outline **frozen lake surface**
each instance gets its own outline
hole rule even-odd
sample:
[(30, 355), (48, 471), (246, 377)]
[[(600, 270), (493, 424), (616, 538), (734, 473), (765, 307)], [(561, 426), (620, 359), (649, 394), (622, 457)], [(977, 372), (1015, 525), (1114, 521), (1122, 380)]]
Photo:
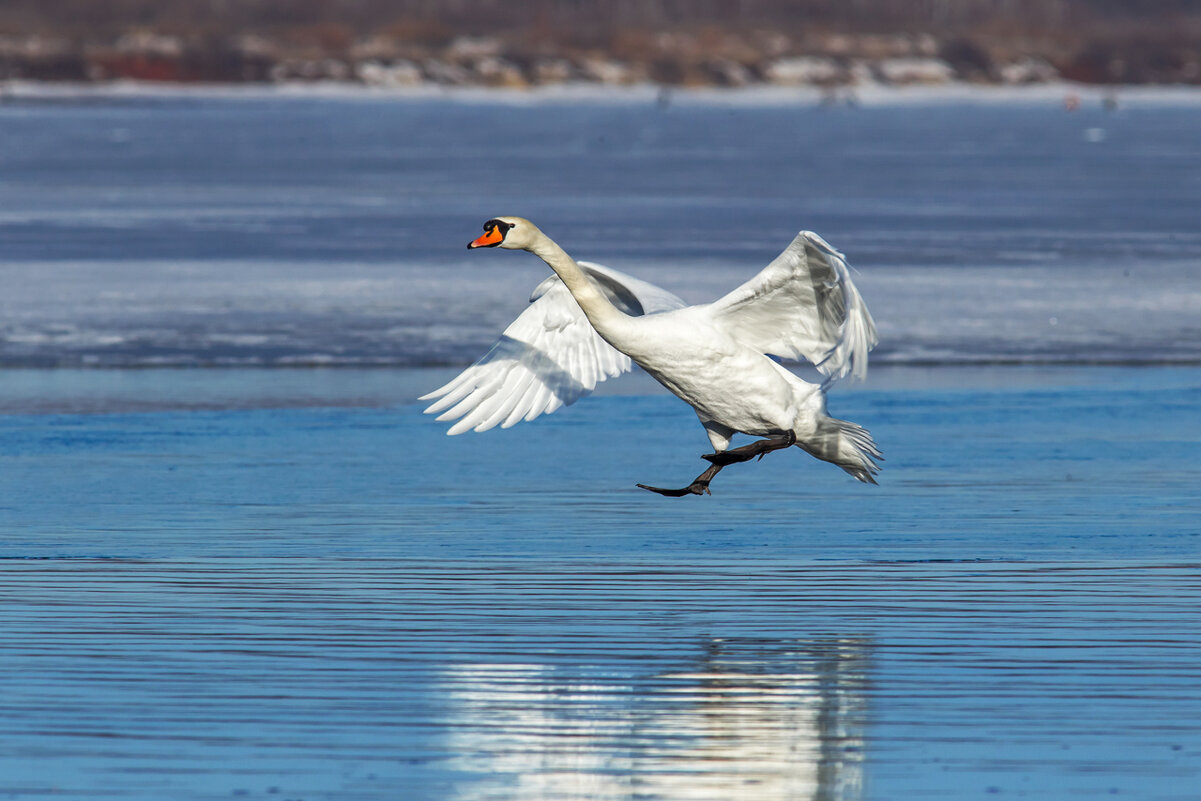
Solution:
[[(800, 105), (456, 102), (436, 99), (117, 95), (0, 104), (0, 461), (0, 799), (363, 799), (429, 801), (749, 801), (1030, 798), (1195, 799), (1201, 770), (1201, 466), (1201, 233), (1201, 152), (1195, 103), (1064, 113), (1055, 103), (949, 104), (823, 109)], [(484, 350), (546, 272), (526, 254), (464, 251), (484, 219), (503, 212), (529, 215), (571, 250), (703, 301), (727, 290), (767, 262), (803, 226), (845, 250), (883, 334), (867, 384), (836, 388), (830, 411), (869, 427), (888, 458), (875, 488), (794, 450), (725, 470), (708, 498), (663, 499), (633, 486), (689, 481), (709, 446), (691, 411), (640, 376), (626, 377), (577, 405), (512, 430), (450, 438), (414, 401)]]
[(759, 271), (805, 227), (846, 253), (883, 334), (875, 364), (1079, 362), (1128, 364), (1201, 361), (1201, 229), (1201, 137), (1196, 136), (1198, 105), (1156, 105), (1065, 113), (1057, 103), (860, 107), (603, 104), (513, 104), (376, 98), (99, 97), (82, 104), (14, 102), (0, 106), (0, 234), (5, 244), (0, 270), (0, 366), (118, 365), (456, 364), (473, 360), (518, 311), (548, 270), (529, 254), (467, 252), (464, 247), (488, 218), (506, 213), (529, 217), (573, 254), (661, 284), (691, 302), (710, 301)]

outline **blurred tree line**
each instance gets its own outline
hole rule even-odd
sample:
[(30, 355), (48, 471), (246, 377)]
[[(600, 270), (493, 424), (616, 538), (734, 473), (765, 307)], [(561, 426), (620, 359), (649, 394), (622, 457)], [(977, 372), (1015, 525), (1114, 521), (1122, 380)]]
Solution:
[(815, 25), (837, 31), (860, 33), (928, 32), (938, 34), (984, 28), (1070, 36), (1099, 32), (1120, 33), (1132, 26), (1142, 32), (1170, 33), (1184, 22), (1195, 33), (1201, 10), (1199, 0), (519, 0), (210, 0), (6, 0), (0, 7), (0, 27), (9, 32), (58, 32), (78, 36), (116, 35), (135, 25), (176, 33), (245, 31), (275, 33), (297, 26), (336, 25), (360, 36), (395, 24), (426, 23), (429, 35), (480, 34), (498, 31), (553, 31), (559, 35), (587, 37), (629, 27), (660, 29), (716, 24), (738, 28), (768, 25), (792, 28)]
[[(493, 36), (505, 42), (506, 56), (515, 59), (590, 49), (629, 59), (663, 59), (651, 50), (664, 50), (663, 35), (698, 35), (717, 49), (721, 37), (740, 37), (752, 50), (760, 46), (764, 31), (790, 39), (792, 55), (804, 54), (837, 35), (925, 35), (937, 38), (936, 55), (953, 63), (960, 75), (988, 77), (993, 60), (1033, 55), (1053, 61), (1062, 76), (1087, 81), (1201, 81), (1201, 27), (1201, 0), (4, 0), (0, 5), (0, 58), (43, 61), (43, 77), (66, 77), (92, 69), (88, 53), (136, 32), (175, 37), (187, 46), (172, 74), (187, 79), (259, 79), (268, 60), (299, 51), (348, 60), (353, 47), (374, 36), (431, 52), (463, 37)], [(27, 41), (36, 36), (57, 38), (56, 62)], [(261, 37), (260, 56), (247, 55), (246, 37)], [(728, 46), (726, 56), (749, 63), (751, 58)], [(22, 74), (10, 65), (9, 76)]]

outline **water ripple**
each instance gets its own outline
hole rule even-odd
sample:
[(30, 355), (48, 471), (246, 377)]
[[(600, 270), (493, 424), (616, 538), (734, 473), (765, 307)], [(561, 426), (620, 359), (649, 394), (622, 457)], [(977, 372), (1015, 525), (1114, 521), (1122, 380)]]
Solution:
[(1201, 566), (1189, 563), (1114, 565), (967, 561), (820, 565), (458, 560), (275, 559), (7, 561), (3, 564), (0, 681), (0, 796), (77, 798), (248, 797), (468, 799), (847, 799), (965, 795), (1019, 786), (1034, 775), (1048, 793), (1096, 795), (1127, 787), (1145, 798), (1180, 798), (1179, 785), (1201, 756), (1201, 633), (1187, 624), (1201, 600)]

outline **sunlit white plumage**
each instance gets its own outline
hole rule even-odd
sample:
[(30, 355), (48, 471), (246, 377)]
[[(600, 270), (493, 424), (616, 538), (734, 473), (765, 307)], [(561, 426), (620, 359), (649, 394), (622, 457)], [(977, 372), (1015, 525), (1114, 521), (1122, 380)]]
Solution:
[[(780, 438), (768, 450), (795, 444), (817, 457), (834, 463), (858, 479), (872, 483), (880, 455), (865, 428), (826, 415), (825, 388), (845, 375), (865, 376), (868, 352), (878, 341), (874, 323), (852, 279), (844, 257), (814, 233), (804, 231), (759, 274), (713, 303), (689, 306), (666, 290), (598, 264), (577, 263), (527, 219), (501, 216), (485, 224), (486, 234), (468, 246), (529, 250), (542, 258), (555, 273), (535, 288), (530, 306), (510, 325), (488, 354), (446, 385), (422, 398), (437, 399), (425, 412), (440, 413), (438, 420), (457, 420), (448, 433), (504, 427), (548, 413), (591, 392), (598, 382), (621, 374), (634, 362), (695, 409), (718, 456), (727, 451), (734, 433)], [(821, 386), (804, 381), (769, 357), (810, 360), (827, 379)], [(726, 460), (705, 456), (715, 465), (686, 490), (654, 491), (671, 494), (708, 492), (708, 480), (725, 464), (752, 458), (730, 450)]]
[[(484, 431), (500, 425), (503, 429), (573, 403), (593, 391), (598, 383), (631, 370), (631, 359), (602, 340), (558, 275), (551, 275), (537, 286), (530, 297), (530, 305), (502, 334), (486, 355), (446, 385), (420, 398), (424, 400), (439, 399), (426, 409), (426, 413), (440, 413), (438, 421), (459, 420), (447, 431), (451, 436), (471, 430)], [(662, 288), (597, 264), (579, 261), (579, 266), (593, 279), (615, 306), (630, 315), (650, 314), (685, 307), (684, 301)]]
[(844, 256), (814, 232), (801, 231), (790, 246), (757, 275), (710, 306), (713, 318), (731, 335), (748, 346), (781, 358), (810, 361), (832, 381), (850, 374), (861, 379), (867, 375), (868, 352), (878, 341), (874, 322), (853, 282)]

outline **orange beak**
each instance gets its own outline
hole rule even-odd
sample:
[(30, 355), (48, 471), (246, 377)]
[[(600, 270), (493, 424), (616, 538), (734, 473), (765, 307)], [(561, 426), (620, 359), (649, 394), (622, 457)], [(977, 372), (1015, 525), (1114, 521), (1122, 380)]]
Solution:
[(474, 240), (467, 245), (468, 250), (481, 247), (494, 247), (500, 244), (504, 239), (504, 234), (501, 230), (500, 226), (494, 226), (486, 230), (485, 234)]

